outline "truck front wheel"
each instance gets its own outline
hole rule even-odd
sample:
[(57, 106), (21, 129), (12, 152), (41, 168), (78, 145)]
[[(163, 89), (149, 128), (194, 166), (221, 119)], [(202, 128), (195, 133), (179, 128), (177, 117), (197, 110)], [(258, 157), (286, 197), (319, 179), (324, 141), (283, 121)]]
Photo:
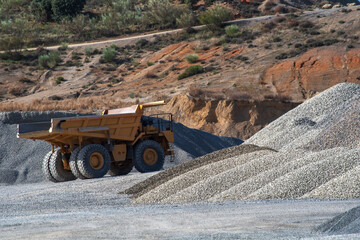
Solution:
[(151, 140), (145, 140), (136, 145), (134, 153), (134, 158), (133, 162), (135, 167), (138, 171), (143, 173), (148, 172), (158, 171), (162, 169), (163, 168), (165, 156), (164, 151), (160, 144), (155, 141)]
[(106, 148), (99, 144), (90, 144), (83, 147), (80, 151), (78, 155), (77, 162), (78, 169), (83, 176), (87, 178), (101, 178), (107, 173), (110, 168), (111, 160), (110, 154)]

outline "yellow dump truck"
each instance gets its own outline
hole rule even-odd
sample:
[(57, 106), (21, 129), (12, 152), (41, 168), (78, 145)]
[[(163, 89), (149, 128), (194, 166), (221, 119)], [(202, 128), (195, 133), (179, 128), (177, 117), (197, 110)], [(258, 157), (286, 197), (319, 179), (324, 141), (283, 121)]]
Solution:
[(17, 138), (48, 141), (52, 146), (52, 150), (43, 158), (43, 172), (48, 180), (55, 182), (69, 181), (78, 178), (82, 179), (99, 178), (108, 173), (113, 176), (128, 174), (134, 166), (139, 172), (148, 172), (161, 170), (163, 166), (166, 155), (173, 155), (172, 143), (174, 142), (174, 137), (172, 125), (172, 114), (158, 114), (150, 116), (143, 116), (144, 109), (155, 106), (163, 105), (164, 101), (160, 101), (123, 108), (109, 110), (105, 110), (101, 116), (97, 115), (91, 116), (59, 118), (55, 118), (48, 122), (43, 122), (19, 124)]

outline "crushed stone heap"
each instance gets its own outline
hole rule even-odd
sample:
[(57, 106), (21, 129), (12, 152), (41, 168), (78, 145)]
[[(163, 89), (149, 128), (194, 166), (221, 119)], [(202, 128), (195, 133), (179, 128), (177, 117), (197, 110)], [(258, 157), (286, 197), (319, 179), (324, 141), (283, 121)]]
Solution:
[[(343, 83), (335, 86), (310, 99), (271, 123), (245, 142), (241, 147), (253, 146), (252, 151), (239, 151), (239, 148), (228, 149), (226, 154), (217, 154), (216, 159), (203, 157), (203, 162), (185, 171), (180, 171), (169, 172), (162, 181), (145, 181), (124, 192), (133, 195), (135, 203), (180, 203), (204, 201), (248, 200), (297, 198), (348, 199), (360, 197), (360, 133), (360, 85), (347, 83)], [(160, 177), (162, 173), (152, 176), (153, 180)], [(179, 165), (178, 170), (183, 166)], [(200, 161), (196, 159), (191, 161)]]

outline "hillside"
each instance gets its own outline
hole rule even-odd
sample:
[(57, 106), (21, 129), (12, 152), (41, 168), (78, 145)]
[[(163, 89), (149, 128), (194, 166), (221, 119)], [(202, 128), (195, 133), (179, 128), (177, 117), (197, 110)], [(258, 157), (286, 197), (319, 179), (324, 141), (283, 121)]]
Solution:
[[(59, 61), (53, 66), (42, 65), (38, 57), (56, 52), (40, 48), (35, 51), (18, 53), (18, 59), (14, 58), (15, 54), (3, 53), (0, 63), (0, 111), (33, 110), (67, 110), (81, 112), (91, 112), (128, 105), (133, 103), (164, 99), (170, 102), (161, 110), (173, 112), (176, 120), (188, 126), (211, 132), (218, 135), (248, 138), (267, 124), (305, 100), (340, 82), (360, 83), (360, 34), (359, 7), (304, 12), (297, 12), (283, 16), (274, 16), (267, 20), (241, 21), (237, 23), (239, 27), (234, 27), (225, 31), (225, 27), (200, 30), (191, 29), (170, 35), (151, 37), (119, 42), (115, 44), (100, 44), (95, 47), (86, 46), (70, 48), (64, 45), (58, 51)], [(199, 65), (200, 70), (191, 76), (178, 80), (188, 67)], [(305, 8), (311, 6), (312, 1), (305, 1), (301, 6)], [(106, 51), (114, 54), (113, 59), (107, 59)], [(195, 60), (187, 59), (190, 55), (195, 55)], [(287, 1), (291, 5), (295, 6), (296, 1)]]

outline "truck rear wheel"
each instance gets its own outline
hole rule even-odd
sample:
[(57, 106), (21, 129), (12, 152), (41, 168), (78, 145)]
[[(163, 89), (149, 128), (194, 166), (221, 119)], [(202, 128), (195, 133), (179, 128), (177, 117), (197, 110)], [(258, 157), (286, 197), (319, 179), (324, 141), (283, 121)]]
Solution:
[(77, 165), (79, 170), (82, 175), (88, 178), (100, 178), (104, 176), (108, 172), (110, 168), (111, 160), (110, 154), (106, 148), (99, 144), (89, 144), (82, 148), (78, 154)]
[(164, 151), (160, 144), (155, 141), (151, 140), (145, 140), (136, 145), (134, 153), (134, 158), (133, 162), (135, 167), (138, 171), (143, 173), (147, 172), (158, 171), (162, 169), (163, 168), (165, 156)]
[(50, 159), (52, 155), (52, 151), (51, 151), (47, 153), (43, 159), (42, 168), (43, 173), (46, 179), (52, 182), (58, 182), (52, 175), (50, 171), (50, 167), (49, 166)]
[(126, 175), (131, 172), (133, 168), (133, 164), (131, 160), (125, 160), (127, 161), (117, 162), (112, 162), (110, 166), (109, 175), (114, 176)]
[(71, 154), (69, 162), (71, 170), (74, 176), (80, 179), (87, 179), (86, 177), (81, 174), (77, 165), (77, 161), (78, 155), (81, 149), (79, 148), (81, 147), (77, 147)]
[(59, 150), (61, 149), (56, 149), (58, 150), (55, 150), (53, 154), (52, 154), (49, 162), (50, 172), (54, 179), (55, 179), (59, 182), (71, 181), (76, 179), (76, 178), (71, 171), (64, 168), (64, 166), (61, 152)]

